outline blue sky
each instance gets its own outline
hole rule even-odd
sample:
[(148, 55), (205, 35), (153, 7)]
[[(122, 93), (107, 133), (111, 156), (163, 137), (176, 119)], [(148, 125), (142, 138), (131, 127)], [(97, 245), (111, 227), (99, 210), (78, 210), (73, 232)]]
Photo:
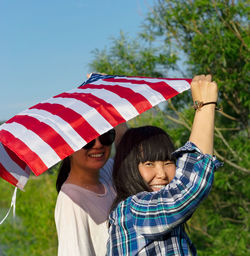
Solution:
[(86, 78), (86, 74), (92, 71), (87, 67), (93, 58), (92, 51), (97, 48), (102, 49), (109, 46), (112, 37), (117, 38), (121, 30), (134, 38), (153, 1), (145, 0), (0, 0), (0, 120), (7, 120), (16, 114), (37, 103), (64, 91), (69, 90), (81, 84)]

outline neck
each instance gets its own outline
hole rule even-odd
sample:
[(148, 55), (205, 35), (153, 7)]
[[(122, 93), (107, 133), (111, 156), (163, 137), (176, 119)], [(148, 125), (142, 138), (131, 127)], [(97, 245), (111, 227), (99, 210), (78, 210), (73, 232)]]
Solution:
[(99, 180), (99, 170), (90, 170), (84, 171), (83, 169), (79, 170), (77, 169), (73, 169), (71, 168), (69, 175), (67, 179), (68, 182), (71, 183), (88, 184), (95, 185), (100, 183)]
[(64, 183), (68, 183), (76, 185), (88, 190), (92, 191), (96, 193), (103, 194), (105, 191), (104, 187), (100, 181), (99, 180), (99, 170), (90, 170), (86, 171), (86, 172), (82, 170), (78, 171), (75, 169), (71, 169), (71, 170), (67, 179)]

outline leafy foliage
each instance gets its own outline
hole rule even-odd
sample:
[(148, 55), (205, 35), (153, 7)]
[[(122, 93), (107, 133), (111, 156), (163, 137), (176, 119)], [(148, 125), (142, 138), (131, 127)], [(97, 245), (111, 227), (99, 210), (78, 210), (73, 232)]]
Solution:
[[(98, 50), (94, 52), (95, 58), (91, 65), (93, 70), (109, 74), (148, 76), (167, 76), (175, 71), (178, 76), (191, 77), (195, 74), (208, 73), (212, 74), (220, 89), (219, 102), (224, 109), (216, 114), (215, 143), (215, 155), (224, 162), (224, 167), (216, 172), (214, 185), (211, 193), (208, 198), (195, 213), (189, 224), (192, 239), (196, 245), (200, 255), (250, 255), (249, 240), (249, 200), (250, 196), (249, 177), (249, 150), (249, 111), (250, 107), (249, 92), (249, 16), (247, 1), (213, 0), (181, 0), (177, 1), (167, 0), (158, 0), (148, 15), (144, 23), (144, 27), (137, 39), (130, 39), (122, 33), (118, 39), (112, 41), (110, 48), (102, 51)], [(193, 111), (190, 107), (190, 96), (187, 92), (160, 107), (148, 112), (133, 121), (132, 125), (152, 124), (164, 128), (172, 137), (177, 147), (183, 144), (188, 138), (193, 116)]]
[[(126, 75), (129, 76), (136, 75), (160, 77), (162, 74), (158, 70), (161, 65), (167, 66), (170, 68), (174, 68), (176, 60), (176, 55), (163, 54), (160, 52), (160, 48), (155, 48), (143, 46), (139, 44), (139, 39), (131, 39), (121, 31), (120, 36), (117, 40), (113, 39), (113, 45), (108, 49), (101, 50), (97, 49), (92, 52), (96, 57), (90, 65), (92, 69), (97, 71), (101, 73)], [(164, 51), (168, 51), (165, 48)]]

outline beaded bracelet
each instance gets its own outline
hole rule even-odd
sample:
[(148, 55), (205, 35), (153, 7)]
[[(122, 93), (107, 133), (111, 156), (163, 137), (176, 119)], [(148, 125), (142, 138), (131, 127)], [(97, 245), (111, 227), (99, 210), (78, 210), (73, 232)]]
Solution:
[(194, 101), (194, 103), (193, 107), (195, 110), (199, 110), (201, 108), (206, 105), (213, 104), (215, 104), (216, 105), (215, 110), (220, 110), (217, 106), (217, 102), (208, 102), (204, 103), (201, 101)]

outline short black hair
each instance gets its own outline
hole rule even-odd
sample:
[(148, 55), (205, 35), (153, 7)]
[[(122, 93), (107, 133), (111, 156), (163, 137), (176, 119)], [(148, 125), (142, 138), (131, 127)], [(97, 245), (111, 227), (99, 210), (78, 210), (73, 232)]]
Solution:
[(118, 203), (124, 200), (128, 197), (143, 191), (150, 191), (148, 184), (143, 179), (139, 171), (138, 166), (140, 162), (153, 161), (168, 161), (166, 160), (176, 161), (172, 155), (175, 149), (173, 142), (167, 133), (161, 128), (154, 126), (143, 126), (141, 127), (128, 129), (122, 138), (116, 150), (116, 153), (114, 161), (113, 176), (113, 181), (117, 195), (115, 200), (111, 208), (111, 212), (118, 204)]

